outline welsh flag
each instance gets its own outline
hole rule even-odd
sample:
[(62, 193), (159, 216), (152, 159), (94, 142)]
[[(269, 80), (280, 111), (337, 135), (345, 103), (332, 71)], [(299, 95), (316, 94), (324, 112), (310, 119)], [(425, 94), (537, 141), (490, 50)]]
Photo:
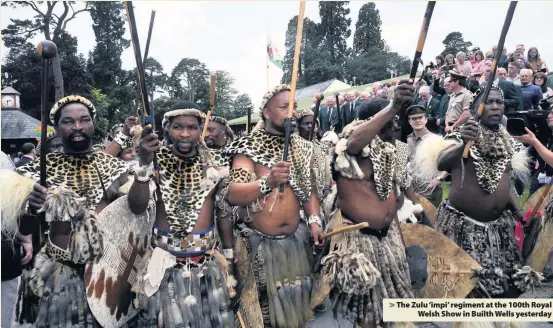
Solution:
[(271, 62), (275, 65), (281, 69), (283, 68), (283, 62), (282, 57), (278, 49), (270, 39), (268, 40), (267, 49), (268, 57), (270, 61)]

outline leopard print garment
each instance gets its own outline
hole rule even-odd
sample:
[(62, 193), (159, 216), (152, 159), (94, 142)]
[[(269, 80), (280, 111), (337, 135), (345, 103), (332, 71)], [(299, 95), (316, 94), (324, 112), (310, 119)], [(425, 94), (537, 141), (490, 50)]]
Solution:
[[(477, 180), (480, 187), (488, 193), (493, 193), (496, 189), (504, 173), (512, 159), (515, 153), (526, 151), (524, 145), (513, 138), (501, 124), (498, 130), (494, 131), (488, 129), (479, 124), (479, 131), (478, 136), (470, 150), (470, 155), (474, 162)], [(447, 139), (455, 139), (462, 143), (461, 132), (461, 126), (445, 137)]]
[(330, 161), (331, 157), (328, 156), (328, 146), (317, 141), (313, 141), (313, 174), (315, 181), (315, 187), (317, 195), (320, 200), (324, 198), (329, 192), (332, 185), (332, 179), (330, 171)]
[[(268, 133), (264, 129), (260, 129), (231, 143), (223, 152), (230, 157), (231, 165), (233, 156), (242, 154), (248, 157), (255, 163), (270, 168), (280, 161), (282, 161), (284, 148), (284, 137)], [(291, 165), (290, 178), (289, 183), (299, 200), (303, 203), (308, 201), (312, 190), (310, 169), (310, 165), (313, 154), (313, 146), (311, 142), (304, 139), (295, 133), (290, 136), (290, 144), (289, 161)]]
[[(129, 174), (129, 168), (128, 164), (121, 160), (103, 152), (93, 152), (89, 155), (85, 156), (76, 156), (59, 153), (53, 153), (47, 154), (47, 187), (58, 187), (62, 186), (71, 190), (81, 197), (86, 198), (86, 205), (87, 209), (94, 211), (102, 199), (104, 193), (100, 181), (102, 181), (106, 189), (110, 187), (112, 183), (124, 174)], [(17, 172), (24, 175), (39, 181), (40, 179), (40, 161), (36, 160), (16, 169)]]
[(403, 190), (407, 189), (411, 184), (411, 179), (410, 175), (407, 170), (408, 154), (408, 147), (407, 143), (402, 142), (398, 140), (395, 141), (396, 153), (396, 158), (395, 173), (396, 179)]
[[(389, 142), (383, 141), (378, 135), (357, 155), (363, 158), (369, 158), (373, 166), (373, 176), (377, 194), (381, 200), (386, 200), (392, 191), (394, 174), (396, 167), (396, 147)], [(333, 177), (335, 181), (341, 176), (351, 179), (361, 180), (366, 178), (359, 168), (356, 156), (350, 156), (347, 152), (347, 141), (355, 129), (368, 120), (359, 120), (351, 123), (345, 127), (338, 142), (334, 148), (333, 152), (332, 171)]]
[(223, 154), (223, 148), (210, 148), (209, 151), (211, 154), (214, 165), (215, 168), (226, 167), (230, 166), (229, 162), (229, 158)]
[(204, 177), (202, 161), (200, 155), (185, 159), (175, 156), (169, 147), (163, 145), (157, 153), (157, 159), (159, 167), (160, 187), (167, 217), (167, 222), (177, 238), (185, 238), (194, 228), (205, 200), (211, 190), (210, 188), (202, 188), (201, 182)]

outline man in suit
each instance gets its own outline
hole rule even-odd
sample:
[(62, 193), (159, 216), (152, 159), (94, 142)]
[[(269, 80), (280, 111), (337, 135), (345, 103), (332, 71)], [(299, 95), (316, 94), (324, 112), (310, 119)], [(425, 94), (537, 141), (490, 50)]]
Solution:
[(335, 104), (335, 96), (332, 100), (334, 107), (331, 112), (330, 122), (331, 126), (331, 130), (338, 134), (341, 133), (346, 124), (345, 125), (346, 119), (346, 114), (342, 108), (345, 101), (344, 96), (340, 95), (338, 97), (339, 104)]
[(318, 119), (320, 123), (321, 130), (323, 134), (328, 131), (330, 130), (330, 116), (328, 102), (329, 104), (330, 99), (325, 99), (321, 104), (320, 108), (319, 109)]
[(431, 132), (435, 133), (439, 133), (439, 128), (437, 124), (437, 120), (440, 114), (440, 101), (432, 96), (429, 86), (421, 86), (419, 90), (419, 94), (420, 98), (417, 105), (423, 106), (427, 115), (427, 127)]
[(328, 112), (329, 126), (330, 124), (329, 130), (333, 131), (336, 133), (340, 133), (342, 130), (340, 115), (340, 111), (336, 105), (335, 97), (333, 97), (328, 99), (327, 108), (328, 106)]
[(31, 143), (26, 143), (22, 146), (21, 151), (23, 154), (22, 158), (18, 162), (15, 167), (19, 167), (26, 164), (31, 162), (35, 159), (36, 155), (36, 153), (35, 146)]
[[(498, 87), (502, 90), (504, 95), (505, 113), (513, 112), (519, 110), (521, 99), (517, 96), (517, 92), (514, 83), (506, 80), (507, 76), (507, 71), (503, 68), (497, 68), (497, 73), (493, 85)], [(492, 60), (486, 58), (486, 70), (491, 71), (491, 64)], [(486, 85), (488, 81), (482, 82), (482, 86)]]
[(355, 92), (351, 91), (346, 94), (346, 100), (340, 108), (340, 109), (343, 113), (343, 116), (342, 116), (345, 120), (342, 125), (342, 128), (349, 124), (357, 118), (357, 112), (356, 110), (357, 106)]

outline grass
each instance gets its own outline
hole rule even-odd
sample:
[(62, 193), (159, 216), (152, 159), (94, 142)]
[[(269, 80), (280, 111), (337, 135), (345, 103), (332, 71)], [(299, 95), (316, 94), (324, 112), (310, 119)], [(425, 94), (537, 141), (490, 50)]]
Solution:
[[(446, 182), (442, 182), (443, 198), (443, 199), (447, 199), (449, 195), (450, 187), (450, 183)], [(522, 197), (517, 198), (519, 205), (521, 206), (525, 203), (529, 196), (529, 190), (530, 189), (526, 188), (522, 196)]]

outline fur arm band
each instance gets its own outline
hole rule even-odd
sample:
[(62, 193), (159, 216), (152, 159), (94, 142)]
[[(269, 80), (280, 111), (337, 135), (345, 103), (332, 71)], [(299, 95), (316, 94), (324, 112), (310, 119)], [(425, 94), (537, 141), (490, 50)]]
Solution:
[(412, 165), (410, 165), (411, 173), (420, 181), (431, 181), (443, 171), (438, 170), (438, 159), (441, 152), (454, 145), (458, 144), (458, 141), (454, 139), (446, 139), (443, 137), (438, 136), (434, 137), (429, 137), (424, 139), (417, 147)]

